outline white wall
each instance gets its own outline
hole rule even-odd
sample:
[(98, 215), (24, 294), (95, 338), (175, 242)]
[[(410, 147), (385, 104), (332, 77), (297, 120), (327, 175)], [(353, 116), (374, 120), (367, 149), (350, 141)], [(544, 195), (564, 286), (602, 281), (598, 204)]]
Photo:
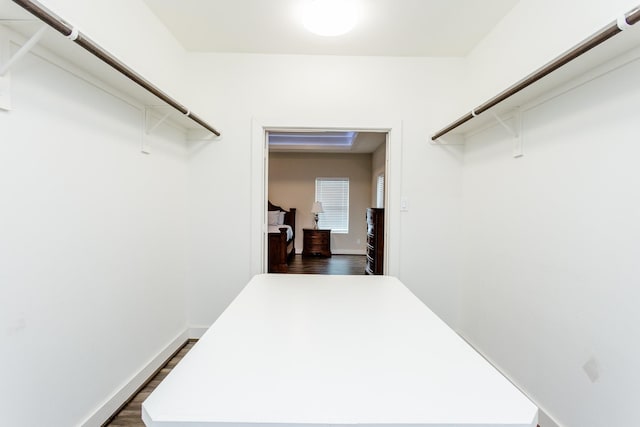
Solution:
[(286, 209), (297, 207), (295, 246), (297, 254), (303, 251), (303, 228), (313, 228), (313, 215), (310, 210), (315, 198), (315, 186), (317, 177), (349, 177), (349, 233), (331, 233), (331, 250), (333, 254), (365, 254), (366, 234), (366, 209), (370, 207), (371, 179), (371, 154), (290, 153), (269, 153), (269, 172), (268, 187), (269, 201)]
[[(249, 279), (251, 122), (254, 117), (283, 118), (290, 122), (312, 120), (349, 123), (373, 120), (402, 122), (401, 168), (395, 178), (412, 205), (410, 211), (402, 213), (401, 226), (394, 231), (401, 243), (401, 279), (451, 324), (456, 320), (455, 302), (459, 277), (456, 268), (460, 175), (460, 153), (428, 145), (426, 136), (456, 109), (462, 94), (463, 59), (364, 58), (245, 55), (187, 55), (139, 0), (42, 1), (48, 6), (158, 86), (222, 129), (224, 136), (217, 144), (192, 144), (185, 167), (182, 146), (157, 137), (150, 158), (138, 153), (141, 131), (136, 110), (58, 72), (27, 61), (14, 70), (14, 112), (0, 114), (3, 146), (2, 193), (9, 209), (2, 209), (2, 224), (10, 224), (2, 240), (3, 296), (2, 310), (4, 367), (2, 387), (2, 421), (14, 425), (72, 425), (80, 423), (152, 359), (186, 326), (183, 284), (188, 286), (188, 324), (209, 326)], [(36, 401), (43, 410), (32, 410)]]
[(194, 150), (190, 160), (191, 244), (189, 287), (190, 322), (197, 325), (210, 325), (248, 281), (251, 269), (249, 255), (250, 229), (251, 158), (252, 117), (273, 123), (280, 119), (287, 123), (342, 123), (346, 126), (370, 120), (402, 121), (401, 165), (394, 179), (401, 181), (402, 194), (409, 199), (410, 211), (399, 213), (399, 206), (392, 207), (400, 217), (400, 228), (392, 231), (400, 240), (400, 277), (410, 288), (448, 322), (455, 323), (458, 280), (460, 177), (461, 153), (429, 145), (427, 135), (442, 124), (445, 116), (455, 110), (462, 95), (459, 85), (463, 70), (463, 60), (453, 59), (340, 57), (230, 54), (192, 54), (188, 58), (193, 84), (191, 98), (195, 108), (215, 118), (224, 135), (222, 141)]
[[(2, 345), (7, 347), (1, 390), (1, 425), (76, 425), (87, 419), (89, 425), (100, 424), (165, 353), (183, 337), (186, 326), (185, 281), (186, 268), (186, 200), (187, 172), (185, 143), (183, 135), (163, 125), (151, 139), (152, 156), (143, 156), (139, 151), (141, 140), (141, 111), (40, 64), (35, 75), (26, 62), (12, 69), (14, 112), (0, 112), (2, 152), (2, 198), (11, 209), (2, 208), (0, 222), (11, 231), (0, 241), (2, 295), (11, 295), (11, 299), (1, 298)], [(140, 0), (42, 0), (44, 4), (172, 96), (184, 102), (184, 50)]]
[[(141, 75), (167, 93), (190, 107), (183, 97), (184, 85), (190, 83), (185, 77), (184, 59), (186, 52), (167, 29), (147, 7), (143, 0), (41, 0), (40, 2), (115, 56)], [(209, 117), (203, 117), (206, 121)], [(200, 112), (192, 109), (196, 113)]]
[(469, 111), (582, 41), (620, 16), (637, 6), (637, 0), (585, 1), (569, 0), (520, 0), (506, 17), (481, 41), (468, 57), (468, 76), (469, 90), (466, 105), (455, 117), (461, 116), (465, 111)]
[(80, 424), (145, 366), (186, 328), (185, 292), (186, 254), (185, 189), (187, 182), (186, 149), (180, 133), (164, 125), (151, 141), (152, 155), (141, 155), (142, 111), (31, 55), (12, 68), (13, 111), (0, 111), (0, 300), (0, 379), (0, 424), (18, 426), (68, 426)]
[[(640, 315), (636, 305), (640, 297), (638, 255), (640, 251), (640, 200), (637, 187), (640, 178), (636, 107), (640, 101), (640, 91), (634, 83), (640, 70), (640, 59), (635, 63), (526, 113), (524, 118), (525, 156), (517, 160), (511, 157), (512, 145), (500, 129), (494, 128), (476, 136), (467, 143), (464, 172), (466, 241), (465, 276), (461, 312), (463, 334), (522, 387), (554, 418), (566, 426), (631, 426), (637, 408), (640, 379), (636, 365), (640, 355)], [(600, 378), (593, 384), (581, 368), (592, 358), (599, 365)]]
[[(561, 426), (601, 427), (635, 425), (640, 379), (635, 366), (639, 356), (640, 315), (635, 304), (639, 297), (637, 256), (640, 252), (638, 218), (640, 203), (637, 188), (640, 176), (635, 160), (639, 156), (636, 113), (640, 95), (636, 82), (640, 67), (638, 61), (524, 113), (524, 158), (512, 158), (512, 143), (499, 126), (488, 129), (467, 140), (463, 170), (465, 245), (463, 262), (465, 277), (461, 293), (461, 332), (482, 352), (521, 387)], [(632, 7), (628, 2), (553, 2), (560, 15), (551, 15), (539, 1), (522, 1), (472, 55), (470, 71), (482, 82), (475, 94), (507, 86), (513, 76), (537, 67), (542, 56), (555, 56)], [(594, 360), (600, 377), (591, 383), (582, 366)], [(572, 17), (570, 27), (559, 16)], [(485, 73), (491, 65), (496, 73)], [(498, 62), (499, 56), (511, 60)]]
[[(251, 163), (251, 118), (281, 118), (294, 121), (358, 122), (371, 119), (402, 121), (402, 164), (397, 178), (410, 209), (400, 214), (400, 279), (449, 324), (459, 329), (559, 421), (568, 425), (625, 425), (638, 382), (633, 366), (639, 349), (625, 337), (636, 337), (638, 321), (630, 306), (637, 296), (631, 284), (638, 275), (629, 258), (637, 252), (636, 202), (633, 184), (637, 179), (629, 163), (635, 153), (627, 107), (637, 103), (637, 90), (628, 95), (608, 89), (619, 81), (634, 86), (630, 76), (616, 75), (602, 88), (596, 83), (526, 114), (526, 157), (514, 162), (499, 130), (489, 130), (468, 143), (461, 181), (462, 152), (455, 147), (430, 146), (427, 135), (633, 7), (636, 0), (597, 2), (522, 0), (466, 60), (450, 59), (185, 54), (139, 0), (43, 1), (49, 6), (223, 131), (220, 143), (192, 145), (187, 166), (179, 160), (183, 149), (161, 138), (151, 157), (138, 155), (139, 129), (128, 106), (105, 103), (100, 92), (67, 89), (74, 83), (50, 84), (50, 77), (15, 73), (14, 113), (0, 113), (2, 140), (15, 139), (11, 145), (2, 144), (2, 193), (9, 207), (0, 213), (9, 226), (1, 243), (3, 287), (13, 298), (10, 304), (3, 299), (3, 352), (8, 360), (3, 375), (3, 414), (30, 416), (25, 424), (41, 425), (45, 414), (30, 410), (27, 394), (50, 410), (45, 424), (71, 425), (80, 421), (185, 326), (184, 295), (178, 280), (186, 270), (188, 324), (209, 326), (249, 279)], [(601, 367), (601, 379), (591, 385), (580, 368), (592, 356)], [(64, 101), (63, 107), (38, 107), (54, 98)], [(62, 350), (57, 354), (45, 353), (54, 343)], [(44, 89), (55, 92), (43, 98), (37, 94)], [(103, 242), (104, 247), (86, 246), (86, 242)], [(37, 377), (33, 366), (45, 366)]]

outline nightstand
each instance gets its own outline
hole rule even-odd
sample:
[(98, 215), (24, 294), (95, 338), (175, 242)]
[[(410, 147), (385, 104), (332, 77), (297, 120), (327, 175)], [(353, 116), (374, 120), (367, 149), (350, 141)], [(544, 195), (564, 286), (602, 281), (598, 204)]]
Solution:
[(303, 247), (302, 256), (314, 256), (331, 257), (332, 255), (330, 248), (330, 239), (331, 229), (313, 229), (303, 228)]

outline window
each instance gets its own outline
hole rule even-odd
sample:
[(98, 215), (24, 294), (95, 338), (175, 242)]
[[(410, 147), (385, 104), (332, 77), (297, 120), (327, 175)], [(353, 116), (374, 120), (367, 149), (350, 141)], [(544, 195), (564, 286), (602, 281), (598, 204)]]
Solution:
[(377, 178), (376, 187), (376, 207), (379, 208), (384, 208), (384, 174), (380, 174)]
[(319, 228), (324, 229), (331, 229), (333, 233), (338, 233), (347, 234), (349, 231), (349, 178), (316, 178), (316, 201), (322, 202), (323, 212), (319, 214)]

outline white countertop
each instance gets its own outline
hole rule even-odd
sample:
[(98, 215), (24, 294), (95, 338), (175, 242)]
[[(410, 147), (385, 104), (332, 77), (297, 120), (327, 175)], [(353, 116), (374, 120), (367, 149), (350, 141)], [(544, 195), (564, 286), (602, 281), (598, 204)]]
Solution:
[(538, 409), (517, 389), (420, 301), (398, 279), (383, 276), (260, 275), (254, 277), (235, 300), (143, 404), (143, 419), (147, 426), (212, 426), (226, 423), (259, 425), (276, 424), (314, 424), (322, 426), (354, 424), (375, 425), (384, 424), (459, 427), (465, 426), (536, 427)]

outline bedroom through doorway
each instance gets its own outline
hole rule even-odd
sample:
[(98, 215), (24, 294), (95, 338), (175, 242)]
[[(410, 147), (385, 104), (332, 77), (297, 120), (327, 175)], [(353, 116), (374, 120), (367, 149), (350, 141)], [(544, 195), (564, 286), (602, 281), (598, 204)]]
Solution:
[(266, 243), (268, 272), (273, 273), (362, 275), (369, 274), (384, 274), (385, 210), (386, 205), (388, 132), (381, 131), (329, 130), (291, 130), (281, 131), (269, 130), (266, 135), (267, 147), (265, 170), (267, 207), (267, 228)]

